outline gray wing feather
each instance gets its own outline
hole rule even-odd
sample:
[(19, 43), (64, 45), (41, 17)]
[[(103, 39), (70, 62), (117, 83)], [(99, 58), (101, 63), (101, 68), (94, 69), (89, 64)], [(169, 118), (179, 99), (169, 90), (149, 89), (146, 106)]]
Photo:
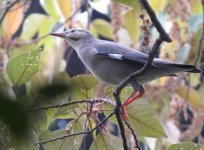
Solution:
[[(97, 44), (94, 46), (97, 51), (98, 55), (105, 57), (109, 57), (110, 59), (114, 59), (126, 61), (129, 61), (137, 63), (144, 65), (146, 62), (149, 56), (141, 52), (134, 50), (131, 49), (127, 47), (121, 45), (117, 43), (107, 41), (99, 40), (98, 40)], [(153, 63), (152, 66), (156, 67), (158, 66)]]
[[(134, 62), (139, 65), (142, 66), (145, 64), (149, 56), (143, 53), (121, 45), (117, 43), (107, 41), (99, 40), (97, 41), (94, 47), (96, 50), (98, 55), (112, 59), (118, 60), (119, 61), (123, 61)], [(169, 76), (175, 75), (174, 73), (185, 71), (183, 72), (193, 72), (197, 73), (201, 71), (192, 65), (188, 65), (178, 64), (160, 59), (157, 58), (156, 57), (151, 65), (151, 66), (153, 70), (157, 70), (157, 72), (162, 72), (160, 73), (166, 76), (171, 75)]]
[[(143, 53), (121, 45), (113, 42), (98, 40), (97, 45), (96, 43), (95, 48), (96, 50), (98, 55), (112, 59), (115, 59), (119, 61), (124, 61), (133, 62), (139, 65), (143, 66), (146, 62), (149, 56)], [(167, 61), (161, 59), (155, 58), (151, 66), (153, 70), (157, 70), (157, 72), (160, 72), (166, 76), (175, 76), (174, 72), (175, 73), (183, 71), (194, 70), (195, 70), (195, 66), (194, 69), (190, 69), (193, 67), (185, 67), (184, 65), (180, 64), (178, 64)], [(183, 70), (182, 68), (183, 66)]]

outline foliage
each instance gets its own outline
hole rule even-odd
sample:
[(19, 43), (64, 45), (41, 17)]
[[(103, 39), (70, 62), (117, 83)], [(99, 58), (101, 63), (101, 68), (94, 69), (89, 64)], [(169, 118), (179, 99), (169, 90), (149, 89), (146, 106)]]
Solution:
[[(117, 0), (120, 15), (116, 18), (111, 18), (111, 10), (105, 14), (108, 19), (100, 18), (89, 18), (95, 10), (95, 6), (103, 0), (94, 1), (84, 5), (78, 0), (74, 1), (68, 0), (39, 0), (39, 8), (42, 12), (31, 11), (35, 7), (30, 4), (37, 4), (36, 0), (14, 1), (1, 0), (0, 5), (0, 24), (0, 128), (0, 149), (23, 149), (28, 150), (33, 149), (37, 150), (43, 147), (45, 150), (60, 149), (66, 150), (71, 149), (122, 149), (122, 139), (118, 134), (118, 123), (113, 114), (115, 106), (115, 101), (112, 94), (116, 86), (108, 85), (103, 86), (97, 78), (89, 74), (83, 74), (71, 77), (67, 74), (66, 63), (71, 61), (70, 56), (65, 62), (64, 53), (68, 45), (62, 40), (51, 37), (49, 34), (56, 31), (62, 31), (71, 28), (88, 28), (91, 33), (97, 38), (105, 38), (109, 40), (115, 40), (137, 50), (141, 49), (142, 52), (149, 53), (154, 42), (158, 35), (150, 19), (142, 5), (140, 0)], [(197, 144), (184, 141), (192, 141), (197, 138), (202, 139), (204, 130), (203, 124), (204, 116), (200, 115), (203, 109), (203, 92), (204, 86), (200, 79), (200, 74), (181, 74), (178, 78), (172, 77), (161, 78), (145, 86), (146, 94), (143, 98), (136, 101), (127, 106), (127, 112), (129, 116), (127, 121), (138, 136), (138, 138), (147, 148), (152, 146), (145, 137), (156, 138), (155, 149), (160, 149), (162, 148), (170, 150), (179, 149), (203, 149), (200, 145), (203, 141)], [(200, 0), (174, 0), (170, 1), (164, 0), (150, 0), (150, 4), (164, 27), (170, 35), (173, 41), (171, 44), (164, 44), (161, 48), (159, 56), (164, 59), (181, 63), (195, 64), (203, 69), (203, 54), (198, 53), (200, 38), (202, 34), (202, 8)], [(122, 90), (120, 97), (123, 103), (132, 92), (132, 88), (127, 87)], [(131, 150), (135, 147), (129, 128), (124, 129)], [(88, 17), (84, 17), (84, 11), (89, 12)], [(63, 127), (59, 125), (60, 121), (65, 123)], [(113, 24), (112, 20), (116, 20), (117, 24)], [(176, 135), (175, 128), (180, 134)], [(198, 62), (195, 61), (198, 54)], [(108, 4), (107, 8), (114, 2)], [(200, 48), (204, 48), (203, 43)], [(195, 120), (200, 120), (200, 122), (195, 122)], [(98, 9), (103, 6), (99, 5)], [(186, 126), (185, 130), (182, 126)], [(199, 131), (195, 128), (199, 127)], [(171, 144), (176, 142), (179, 144)]]
[(172, 145), (168, 147), (168, 150), (182, 149), (189, 150), (200, 150), (203, 148), (197, 144), (190, 142), (184, 142), (182, 143), (176, 144), (172, 144)]

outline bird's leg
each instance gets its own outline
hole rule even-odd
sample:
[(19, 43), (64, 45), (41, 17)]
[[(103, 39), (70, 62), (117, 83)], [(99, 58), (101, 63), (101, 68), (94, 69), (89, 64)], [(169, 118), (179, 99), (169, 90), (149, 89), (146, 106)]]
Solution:
[(143, 87), (141, 85), (138, 91), (134, 91), (128, 99), (126, 100), (125, 101), (122, 105), (122, 107), (125, 107), (131, 103), (144, 95), (145, 91)]
[(129, 105), (131, 103), (143, 96), (145, 92), (144, 88), (141, 86), (140, 86), (138, 91), (135, 90), (127, 100), (125, 100), (125, 101), (122, 105), (121, 107), (122, 111), (122, 112), (121, 116), (123, 120), (127, 120), (128, 119), (128, 115), (125, 107)]

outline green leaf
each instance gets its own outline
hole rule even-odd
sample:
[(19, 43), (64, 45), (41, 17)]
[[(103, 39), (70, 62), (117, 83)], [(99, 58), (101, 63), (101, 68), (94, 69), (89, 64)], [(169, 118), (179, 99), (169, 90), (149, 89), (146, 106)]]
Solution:
[(140, 34), (141, 34), (140, 27), (142, 24), (142, 23), (138, 17), (138, 16), (140, 9), (131, 9), (127, 11), (126, 11), (124, 15), (124, 25), (128, 32), (132, 41), (132, 43), (136, 43), (134, 42), (138, 41)]
[(52, 83), (48, 83), (48, 84), (43, 86), (39, 91), (39, 95), (38, 93), (39, 99), (42, 97), (42, 99), (38, 101), (41, 101), (40, 104), (43, 100), (46, 103), (59, 104), (65, 102), (67, 102), (67, 98), (70, 96), (71, 88), (69, 81), (69, 79), (67, 73), (63, 72), (56, 74), (53, 78), (53, 79)]
[[(32, 50), (35, 50), (39, 48), (36, 44), (30, 44), (28, 45), (24, 45), (19, 47), (13, 46), (11, 46), (9, 50), (10, 52), (10, 59), (20, 55), (24, 53), (29, 52)], [(21, 41), (20, 39), (19, 41)]]
[(169, 146), (167, 150), (202, 150), (202, 147), (199, 145), (195, 143), (191, 142), (182, 142), (184, 143), (173, 144)]
[(60, 19), (59, 18), (56, 6), (57, 6), (55, 0), (40, 0), (40, 2), (42, 6), (48, 14), (54, 18), (56, 20)]
[(30, 112), (29, 115), (30, 120), (29, 120), (32, 125), (37, 133), (38, 134), (42, 133), (43, 130), (44, 132), (47, 128), (47, 116), (45, 111), (43, 110), (40, 111)]
[(163, 1), (157, 0), (150, 0), (150, 5), (154, 10), (156, 13), (161, 12), (163, 12), (169, 1), (167, 0), (161, 0)]
[[(132, 94), (133, 90), (131, 87), (125, 87), (121, 92), (120, 97), (122, 102), (124, 101)], [(106, 97), (111, 98), (113, 98), (113, 93), (116, 87), (112, 85), (110, 85), (105, 88), (105, 93)], [(103, 105), (103, 109), (106, 110), (112, 110), (114, 109), (113, 106), (107, 105)], [(112, 116), (109, 120), (115, 123), (117, 123), (116, 117)], [(104, 111), (104, 113), (107, 117), (110, 113), (110, 111)], [(111, 99), (114, 101), (115, 103), (115, 99)]]
[[(53, 27), (57, 22), (54, 20), (49, 18), (49, 19), (46, 20), (46, 23), (44, 19), (44, 21), (39, 30), (39, 36), (41, 37), (47, 34), (51, 31)], [(47, 37), (51, 37), (49, 38), (54, 39), (50, 36)]]
[(117, 2), (125, 4), (136, 9), (140, 9), (140, 4), (141, 6), (140, 1), (141, 0), (116, 0)]
[(154, 115), (151, 105), (144, 99), (138, 99), (138, 100), (134, 102), (127, 106), (128, 117), (128, 121), (131, 125), (135, 131), (139, 136), (153, 137), (156, 138), (163, 137), (167, 137), (161, 125)]
[(90, 150), (94, 150), (98, 149), (103, 150), (118, 150), (122, 148), (123, 146), (122, 147), (122, 142), (121, 138), (120, 138), (108, 133), (102, 133), (98, 134), (96, 138), (91, 145)]
[(104, 92), (106, 96), (106, 97), (111, 98), (113, 97), (113, 93), (116, 87), (113, 85), (110, 85), (106, 86), (106, 87)]
[(59, 119), (63, 119), (63, 116), (67, 116), (77, 107), (79, 106), (76, 104), (72, 104), (74, 105), (69, 105), (65, 107), (59, 108), (58, 108), (57, 112), (56, 112), (54, 117)]
[(37, 32), (40, 27), (41, 29), (41, 26), (49, 20), (49, 17), (45, 15), (40, 14), (36, 14), (34, 13), (30, 15), (26, 18), (26, 19), (23, 25), (23, 30), (20, 38), (24, 40), (27, 40), (32, 38)]
[(68, 128), (65, 131), (64, 129), (53, 131), (54, 132), (48, 131), (44, 132), (40, 137), (41, 141), (46, 140), (58, 138), (60, 138), (61, 136), (61, 139), (44, 144), (44, 146), (45, 150), (58, 150), (56, 149), (65, 150), (72, 150), (79, 149), (80, 146), (82, 141), (83, 135), (72, 136), (63, 138), (62, 137), (71, 134), (80, 132), (82, 128), (78, 122), (76, 121), (71, 121), (69, 124)]
[(9, 133), (10, 132), (15, 135), (20, 137), (20, 136), (24, 135), (27, 131), (28, 127), (28, 118), (26, 114), (24, 109), (23, 109), (22, 105), (19, 104), (18, 101), (13, 101), (15, 100), (11, 99), (5, 95), (1, 90), (0, 93), (0, 121), (4, 122), (5, 124), (7, 127), (5, 127), (4, 127), (6, 131), (6, 128), (8, 127), (10, 129), (11, 130), (7, 132)]
[(72, 90), (72, 100), (76, 100), (89, 99), (91, 98), (93, 94), (93, 90), (88, 90), (90, 91), (83, 90), (79, 88), (75, 87), (73, 87)]
[(8, 147), (11, 147), (7, 149), (11, 149), (10, 148), (17, 150), (39, 150), (40, 146), (39, 144), (34, 144), (37, 143), (39, 141), (38, 136), (35, 132), (36, 131), (31, 130), (29, 134), (23, 137), (19, 138), (17, 138), (13, 136), (9, 137), (9, 140)]
[(72, 98), (75, 99), (90, 99), (93, 95), (93, 88), (99, 84), (99, 80), (94, 77), (95, 76), (89, 75), (79, 75), (77, 76), (76, 76), (70, 79), (71, 86), (72, 90)]
[(35, 50), (28, 52), (22, 54), (13, 58), (8, 62), (7, 67), (7, 73), (10, 79), (13, 84), (13, 85), (18, 86), (23, 84), (30, 80), (31, 80), (32, 76), (35, 75), (36, 72), (38, 72), (39, 68), (40, 57), (41, 53), (41, 49), (36, 49), (38, 50)]
[(87, 91), (91, 89), (92, 89), (99, 84), (99, 80), (95, 77), (92, 75), (79, 75), (77, 76), (76, 76), (72, 78), (71, 77), (71, 81), (70, 79), (72, 85), (79, 88), (83, 90), (87, 90)]
[[(121, 100), (121, 101), (125, 101), (132, 93), (133, 91), (132, 87), (125, 87), (121, 92), (120, 96)], [(105, 88), (105, 93), (107, 97), (112, 98), (113, 97), (113, 93), (116, 87), (112, 85), (110, 85)]]
[(111, 28), (112, 28), (110, 24), (106, 21), (102, 19), (95, 19), (92, 23), (93, 28), (95, 28), (98, 33), (103, 36), (110, 39), (113, 39), (113, 36)]

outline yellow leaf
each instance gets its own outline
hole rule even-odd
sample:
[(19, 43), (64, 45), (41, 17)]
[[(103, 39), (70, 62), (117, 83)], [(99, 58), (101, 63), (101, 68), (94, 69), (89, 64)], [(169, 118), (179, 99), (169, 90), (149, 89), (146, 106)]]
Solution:
[(135, 9), (139, 10), (141, 8), (140, 5), (141, 5), (139, 0), (115, 0), (118, 2), (129, 6), (134, 8)]
[(191, 86), (195, 87), (199, 85), (200, 83), (200, 74), (198, 73), (199, 74), (195, 73), (191, 73), (190, 76), (190, 82)]
[(132, 41), (134, 43), (138, 40), (141, 32), (140, 31), (140, 27), (142, 23), (138, 17), (139, 12), (135, 9), (131, 9), (125, 13), (124, 16), (124, 25), (127, 30)]
[(175, 41), (172, 41), (174, 42), (164, 44), (161, 49), (160, 58), (167, 60), (174, 61), (176, 59), (175, 50), (177, 50), (177, 49), (179, 45), (179, 43)]
[(93, 21), (92, 24), (93, 26), (99, 34), (107, 38), (112, 39), (113, 39), (113, 36), (111, 26), (108, 22), (102, 19), (97, 19)]
[(164, 10), (168, 3), (168, 0), (161, 0), (163, 1), (159, 0), (151, 0), (150, 3), (151, 7), (153, 8), (156, 13), (161, 12)]
[(2, 26), (4, 31), (6, 35), (8, 40), (11, 39), (12, 35), (17, 31), (23, 19), (24, 4), (21, 2), (16, 3), (13, 7), (10, 8), (10, 9), (7, 13), (3, 21)]
[(70, 17), (71, 11), (71, 1), (69, 0), (57, 0), (60, 10), (65, 20)]
[(193, 15), (202, 14), (202, 8), (201, 1), (199, 0), (194, 0), (192, 3), (192, 13)]
[[(197, 91), (192, 88), (190, 88), (189, 93), (188, 99), (190, 104), (195, 108), (203, 107), (201, 106), (203, 105), (202, 102), (201, 97), (198, 92), (199, 91)], [(177, 94), (185, 100), (186, 100), (186, 99), (188, 88), (187, 86), (180, 86), (176, 91)]]
[(91, 32), (94, 37), (97, 38), (98, 38), (97, 30), (96, 30), (92, 24), (91, 24), (89, 28), (89, 32)]
[(163, 77), (161, 78), (160, 79), (160, 86), (164, 86), (168, 83), (169, 79), (169, 77)]

